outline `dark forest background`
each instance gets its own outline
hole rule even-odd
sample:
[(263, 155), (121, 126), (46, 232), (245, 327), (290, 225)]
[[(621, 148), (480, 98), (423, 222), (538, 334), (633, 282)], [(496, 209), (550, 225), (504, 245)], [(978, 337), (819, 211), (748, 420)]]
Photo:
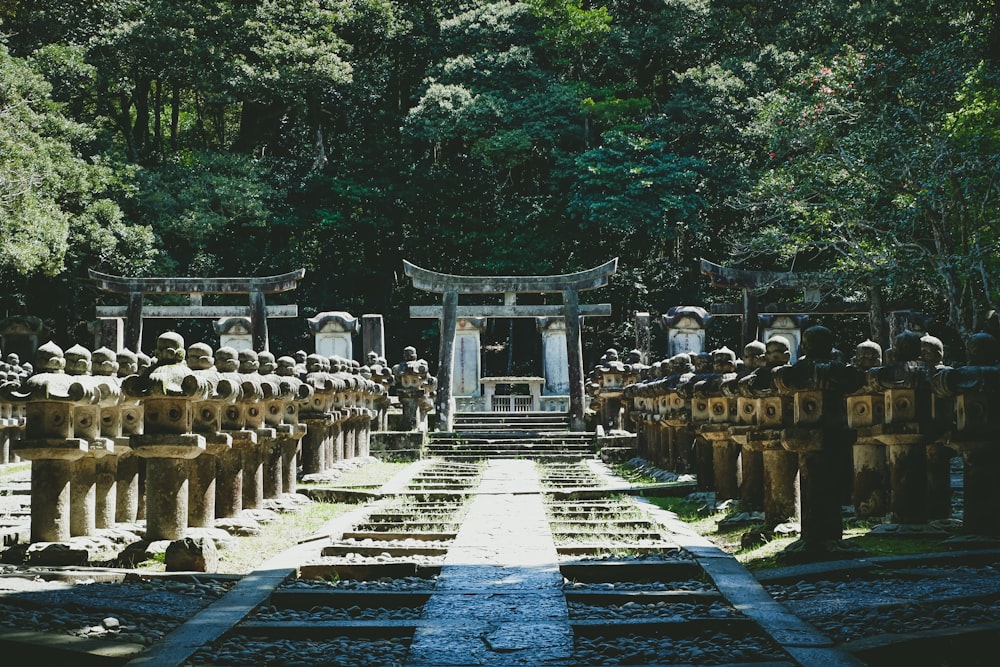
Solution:
[[(40, 316), (58, 344), (89, 343), (95, 303), (114, 303), (113, 297), (97, 293), (86, 269), (131, 276), (253, 276), (307, 269), (298, 290), (270, 301), (299, 303), (300, 320), (271, 322), (272, 350), (312, 349), (305, 318), (326, 310), (384, 314), (390, 362), (410, 343), (434, 361), (436, 325), (407, 317), (410, 304), (435, 304), (435, 295), (416, 292), (402, 273), (402, 259), (436, 271), (465, 274), (549, 274), (587, 269), (618, 256), (619, 270), (608, 288), (583, 294), (584, 301), (612, 302), (615, 316), (586, 322), (587, 354), (632, 346), (632, 313), (737, 300), (740, 293), (712, 288), (698, 270), (699, 257), (729, 266), (780, 271), (827, 271), (834, 280), (825, 298), (863, 301), (875, 294), (887, 307), (920, 309), (957, 337), (983, 327), (999, 296), (1000, 10), (988, 0), (773, 1), (769, 0), (528, 0), (524, 2), (421, 0), (7, 0), (0, 5), (0, 315)], [(515, 358), (508, 346), (510, 322), (493, 322), (486, 338), (499, 364), (536, 354), (537, 334), (525, 329)], [(193, 338), (215, 339), (208, 322), (165, 322)], [(864, 323), (846, 323), (847, 335), (867, 335)], [(714, 335), (739, 337), (728, 319)]]

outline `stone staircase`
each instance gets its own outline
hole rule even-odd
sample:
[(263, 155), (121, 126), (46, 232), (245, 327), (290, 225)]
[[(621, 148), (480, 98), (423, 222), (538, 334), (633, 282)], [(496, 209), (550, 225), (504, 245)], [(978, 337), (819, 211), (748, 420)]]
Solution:
[(595, 457), (595, 433), (569, 431), (567, 417), (564, 413), (542, 412), (460, 412), (455, 415), (454, 431), (448, 432), (431, 432), (423, 455), (453, 461), (469, 461), (498, 458), (515, 459), (527, 459), (550, 462), (578, 460)]

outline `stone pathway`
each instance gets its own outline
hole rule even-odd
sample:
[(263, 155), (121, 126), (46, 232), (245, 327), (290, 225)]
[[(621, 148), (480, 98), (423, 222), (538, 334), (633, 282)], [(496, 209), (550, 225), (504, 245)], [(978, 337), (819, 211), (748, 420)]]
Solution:
[(558, 563), (558, 558), (544, 509), (538, 477), (532, 460), (490, 460), (462, 527), (447, 554), (434, 594), (424, 607), (424, 626), (416, 631), (410, 649), (407, 667), (565, 664), (574, 646)]

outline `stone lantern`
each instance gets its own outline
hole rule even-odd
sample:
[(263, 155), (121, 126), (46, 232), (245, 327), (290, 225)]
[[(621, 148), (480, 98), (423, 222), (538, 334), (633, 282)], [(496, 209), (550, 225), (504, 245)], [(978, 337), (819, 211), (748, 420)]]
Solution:
[(693, 450), (694, 438), (691, 417), (691, 400), (682, 389), (694, 378), (694, 368), (689, 353), (681, 353), (671, 357), (666, 370), (667, 375), (659, 389), (661, 422), (667, 430), (668, 458), (671, 470), (677, 472), (687, 472), (694, 462)]
[(62, 349), (50, 342), (38, 347), (34, 364), (38, 372), (25, 380), (20, 387), (6, 385), (0, 390), (7, 401), (25, 405), (26, 422), (24, 439), (15, 444), (14, 449), (21, 458), (31, 461), (31, 542), (52, 542), (68, 540), (71, 536), (70, 486), (73, 474), (73, 463), (86, 455), (88, 445), (87, 440), (77, 435), (74, 409), (77, 403), (90, 404), (89, 396), (80, 401), (74, 400), (68, 391), (75, 378), (65, 373), (65, 359)]
[(730, 402), (735, 401), (735, 415), (730, 417), (729, 436), (739, 446), (740, 484), (739, 496), (741, 501), (741, 508), (746, 511), (757, 511), (763, 509), (764, 488), (764, 475), (763, 454), (761, 450), (747, 446), (750, 433), (755, 429), (757, 400), (740, 392), (740, 380), (765, 365), (766, 346), (761, 341), (752, 341), (744, 346), (743, 364), (736, 374), (721, 384), (722, 394), (729, 398)]
[[(876, 438), (885, 418), (885, 398), (880, 390), (876, 391), (866, 386), (846, 397), (846, 402), (848, 424), (856, 432), (856, 440), (853, 446), (853, 468), (852, 503), (859, 518), (884, 518), (889, 511), (889, 494), (888, 471), (885, 448)], [(865, 372), (882, 365), (882, 350), (880, 345), (870, 340), (857, 345), (852, 365)]]
[(294, 493), (296, 489), (297, 465), (297, 454), (301, 441), (306, 433), (306, 425), (299, 421), (300, 404), (309, 402), (312, 397), (312, 388), (296, 376), (294, 357), (282, 356), (277, 359), (275, 373), (278, 377), (280, 390), (280, 400), (283, 410), (281, 422), (276, 427), (281, 455), (280, 492), (286, 494)]
[[(121, 435), (115, 439), (115, 454), (117, 458), (117, 468), (115, 521), (119, 523), (131, 523), (144, 516), (145, 499), (141, 487), (145, 477), (145, 462), (134, 453), (130, 445), (130, 437), (143, 431), (143, 409), (140, 401), (120, 392), (118, 407), (121, 430)], [(117, 353), (115, 358), (117, 365), (116, 377), (120, 387), (125, 378), (138, 374), (138, 356), (133, 352), (126, 349)]]
[(243, 508), (244, 467), (242, 451), (256, 446), (257, 433), (247, 427), (246, 410), (247, 400), (243, 399), (243, 378), (239, 371), (239, 353), (234, 347), (222, 346), (216, 350), (214, 358), (215, 380), (220, 389), (212, 398), (220, 402), (220, 414), (221, 432), (229, 437), (231, 444), (229, 448), (220, 448), (216, 455), (216, 518), (233, 518), (239, 515)]
[(232, 380), (223, 379), (216, 367), (212, 349), (208, 344), (199, 342), (188, 347), (186, 360), (192, 374), (204, 380), (208, 388), (207, 400), (197, 402), (194, 407), (193, 430), (205, 438), (206, 448), (204, 453), (192, 460), (189, 481), (189, 527), (212, 527), (217, 515), (218, 479), (221, 459), (232, 449), (232, 435), (222, 430), (223, 413), (227, 406), (235, 401), (239, 389)]
[(792, 398), (792, 424), (781, 430), (781, 446), (798, 456), (801, 506), (801, 538), (786, 549), (785, 556), (803, 555), (807, 558), (857, 552), (842, 540), (843, 530), (841, 515), (842, 479), (840, 463), (845, 451), (853, 444), (854, 434), (846, 425), (845, 397), (862, 386), (864, 379), (860, 371), (833, 358), (833, 333), (824, 326), (812, 326), (803, 333), (801, 350), (804, 354), (795, 364), (780, 367), (772, 373), (779, 394)]
[(937, 439), (931, 409), (932, 399), (931, 378), (935, 370), (933, 366), (920, 360), (921, 334), (904, 330), (893, 339), (892, 362), (867, 370), (867, 388), (874, 392), (881, 392), (884, 402), (883, 422), (872, 427), (876, 440), (885, 446), (889, 477), (889, 508), (892, 521), (912, 528), (918, 526), (921, 532), (927, 530), (928, 515), (926, 498), (927, 478), (927, 446)]
[(417, 358), (416, 349), (408, 345), (403, 352), (403, 361), (393, 367), (396, 394), (399, 398), (403, 413), (403, 430), (427, 432), (427, 415), (433, 407), (433, 393), (436, 388), (436, 380), (430, 374), (426, 361)]
[(742, 444), (743, 450), (753, 456), (759, 451), (763, 468), (763, 507), (765, 518), (765, 528), (769, 529), (798, 516), (798, 491), (797, 484), (798, 466), (797, 455), (784, 449), (781, 444), (782, 428), (792, 423), (792, 398), (778, 394), (774, 381), (774, 371), (788, 364), (790, 355), (787, 340), (780, 336), (772, 336), (765, 344), (764, 365), (739, 380), (738, 392), (741, 398), (752, 404), (752, 410), (747, 410), (745, 401), (740, 412), (741, 423), (752, 423)]
[(175, 540), (184, 538), (188, 522), (188, 485), (189, 461), (205, 451), (205, 437), (193, 432), (195, 405), (208, 397), (208, 383), (193, 374), (184, 361), (186, 354), (183, 337), (173, 331), (159, 335), (156, 344), (156, 364), (140, 375), (130, 376), (122, 382), (122, 393), (143, 402), (144, 433), (130, 436), (131, 448), (147, 462), (146, 503), (147, 540)]
[(738, 422), (737, 403), (736, 398), (722, 392), (723, 383), (736, 379), (736, 354), (726, 346), (712, 351), (713, 371), (694, 384), (692, 400), (692, 415), (698, 425), (698, 434), (711, 444), (712, 456), (712, 477), (717, 500), (735, 499), (739, 497), (738, 471), (739, 445), (731, 438), (729, 428)]
[(933, 377), (932, 382), (935, 395), (954, 400), (954, 424), (949, 443), (963, 458), (964, 476), (963, 487), (963, 532), (993, 538), (1000, 536), (1000, 444), (998, 440), (1000, 413), (1000, 342), (989, 333), (976, 333), (968, 339), (966, 347), (968, 363), (963, 367), (939, 369)]
[(265, 423), (265, 398), (267, 394), (267, 388), (259, 372), (258, 353), (250, 348), (238, 351), (238, 372), (241, 378), (241, 387), (239, 402), (242, 406), (245, 418), (245, 429), (255, 434), (254, 442), (245, 447), (239, 447), (243, 465), (243, 509), (262, 509), (264, 497), (264, 461), (267, 451), (275, 444), (276, 430)]
[(307, 430), (302, 440), (301, 453), (301, 464), (304, 474), (313, 474), (322, 472), (326, 467), (326, 462), (337, 436), (334, 430), (336, 419), (333, 413), (334, 393), (342, 388), (342, 383), (326, 371), (328, 360), (319, 354), (311, 354), (306, 357), (306, 374), (303, 381), (313, 390), (308, 399), (300, 402), (300, 420), (306, 424)]

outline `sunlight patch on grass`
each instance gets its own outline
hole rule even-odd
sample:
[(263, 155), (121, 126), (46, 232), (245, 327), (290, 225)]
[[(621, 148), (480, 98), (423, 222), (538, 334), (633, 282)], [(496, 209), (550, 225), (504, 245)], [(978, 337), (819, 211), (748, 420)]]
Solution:
[(260, 535), (236, 538), (236, 547), (220, 553), (219, 573), (244, 574), (252, 571), (269, 558), (294, 545), (302, 539), (310, 536), (325, 523), (355, 508), (353, 504), (316, 502), (308, 505), (300, 511), (279, 515), (278, 519), (262, 527)]

